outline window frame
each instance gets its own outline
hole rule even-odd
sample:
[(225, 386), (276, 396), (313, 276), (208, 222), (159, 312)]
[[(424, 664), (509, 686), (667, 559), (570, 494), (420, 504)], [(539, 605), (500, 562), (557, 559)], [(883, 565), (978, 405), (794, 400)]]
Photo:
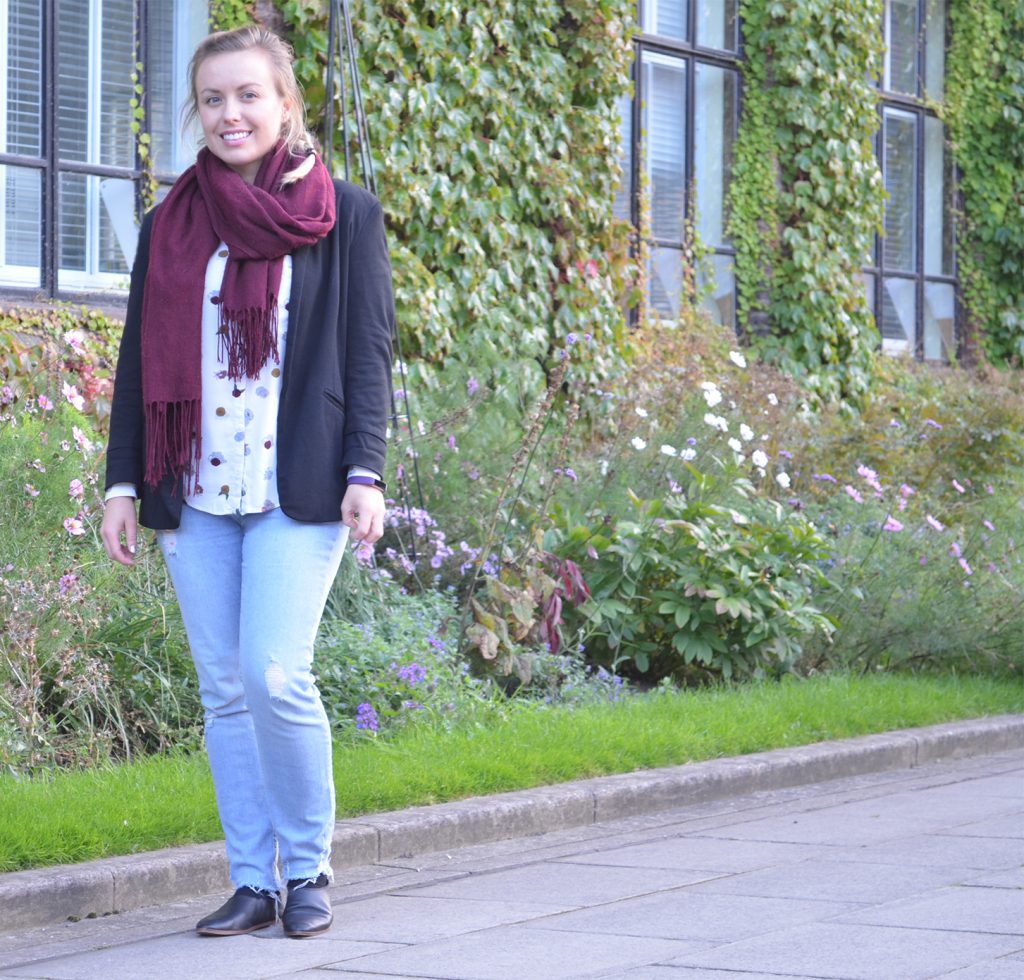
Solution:
[[(669, 57), (682, 63), (685, 71), (684, 112), (685, 116), (683, 178), (685, 193), (685, 221), (691, 221), (689, 194), (694, 186), (696, 109), (696, 65), (703, 64), (733, 72), (735, 88), (733, 111), (734, 132), (738, 132), (742, 109), (744, 79), (742, 75), (742, 25), (738, 2), (735, 21), (734, 51), (710, 47), (696, 43), (698, 0), (686, 0), (687, 41), (646, 32), (643, 27), (650, 0), (637, 0), (638, 29), (632, 38), (633, 56), (630, 72), (633, 89), (630, 108), (629, 173), (631, 187), (627, 188), (630, 224), (639, 230), (641, 168), (645, 166), (642, 141), (645, 89), (643, 66), (645, 52)], [(687, 246), (685, 240), (668, 239), (655, 236), (653, 226), (645, 242), (650, 249), (666, 248), (684, 252)], [(726, 256), (735, 270), (736, 247), (723, 243), (707, 244), (707, 257)], [(735, 331), (738, 327), (735, 298), (736, 288), (734, 271), (733, 294), (733, 322), (725, 325)], [(639, 321), (639, 307), (630, 309), (630, 323), (635, 326)]]
[[(885, 258), (885, 235), (875, 233), (871, 261), (863, 266), (863, 274), (874, 283), (867, 300), (878, 330), (882, 350), (894, 353), (910, 353), (915, 360), (937, 362), (935, 358), (925, 358), (925, 295), (929, 284), (948, 285), (953, 289), (953, 327), (952, 342), (942, 363), (957, 363), (963, 354), (962, 303), (956, 244), (956, 225), (953, 210), (944, 203), (944, 218), (949, 221), (952, 240), (950, 274), (926, 273), (925, 267), (926, 211), (926, 119), (936, 119), (943, 127), (943, 151), (948, 154), (945, 125), (925, 94), (928, 48), (927, 16), (929, 0), (917, 0), (916, 95), (886, 89), (884, 64), (877, 86), (878, 94), (877, 110), (879, 123), (875, 142), (876, 156), (884, 183), (886, 179), (885, 162), (886, 110), (891, 109), (913, 116), (915, 121), (914, 228), (914, 267), (912, 271), (888, 267)], [(882, 337), (884, 291), (886, 279), (897, 279), (914, 283), (914, 308), (913, 335), (905, 344)], [(885, 0), (880, 28), (888, 57), (889, 41), (886, 32), (892, 0)], [(942, 49), (948, 53), (950, 38), (949, 1), (945, 1)], [(955, 198), (958, 173), (954, 164), (951, 169), (950, 197)], [(943, 63), (943, 79), (947, 74)]]
[[(134, 209), (136, 221), (140, 223), (146, 206), (141, 187), (145, 176), (139, 151), (139, 136), (150, 133), (151, 111), (149, 89), (146, 73), (149, 65), (148, 38), (148, 18), (151, 0), (132, 0), (134, 62), (142, 66), (140, 72), (142, 120), (132, 148), (133, 166), (125, 167), (60, 159), (58, 125), (58, 33), (60, 29), (59, 0), (39, 0), (41, 16), (41, 84), (40, 153), (36, 155), (0, 152), (0, 166), (28, 169), (40, 175), (40, 253), (38, 285), (22, 286), (11, 283), (0, 284), (0, 295), (14, 299), (46, 297), (46, 299), (122, 295), (124, 291), (102, 283), (103, 276), (126, 278), (127, 274), (98, 274), (96, 283), (80, 288), (60, 288), (60, 183), (63, 175), (68, 174), (90, 177), (129, 180), (134, 184)], [(154, 175), (160, 185), (171, 185), (176, 175), (160, 172)]]

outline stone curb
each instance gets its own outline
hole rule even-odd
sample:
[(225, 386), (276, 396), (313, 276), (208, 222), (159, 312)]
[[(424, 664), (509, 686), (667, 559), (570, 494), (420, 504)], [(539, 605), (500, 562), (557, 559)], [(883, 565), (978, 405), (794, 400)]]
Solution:
[[(730, 758), (603, 777), (338, 821), (331, 860), (336, 869), (379, 863), (424, 853), (533, 835), (646, 814), (682, 806), (890, 770), (909, 769), (934, 762), (1024, 748), (1024, 715), (1006, 715), (795, 747)], [(21, 930), (181, 900), (229, 889), (223, 841), (0, 875), (0, 905), (5, 911), (0, 932)]]

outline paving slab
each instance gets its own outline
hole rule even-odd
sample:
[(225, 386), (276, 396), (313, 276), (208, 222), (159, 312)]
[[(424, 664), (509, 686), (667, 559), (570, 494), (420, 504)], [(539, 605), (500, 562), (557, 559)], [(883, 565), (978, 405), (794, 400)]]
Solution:
[(974, 932), (1013, 935), (1024, 937), (1024, 890), (952, 887), (942, 889), (927, 895), (889, 903), (837, 917), (837, 921), (896, 926), (919, 929), (939, 929), (951, 932)]
[(861, 847), (836, 847), (833, 856), (835, 860), (907, 865), (949, 866), (953, 865), (983, 870), (1000, 870), (1024, 864), (1024, 841), (1009, 839), (959, 836), (955, 834), (925, 833)]
[(683, 967), (654, 965), (642, 967), (624, 972), (604, 975), (602, 980), (806, 980), (806, 975), (787, 974), (724, 970), (715, 970)]
[(695, 966), (716, 969), (751, 970), (847, 980), (923, 980), (960, 968), (997, 958), (1020, 949), (1020, 941), (1014, 937), (879, 926), (817, 922), (776, 931), (702, 952), (689, 954), (667, 961), (670, 965)]
[(691, 890), (696, 894), (728, 894), (765, 897), (800, 898), (822, 901), (874, 904), (885, 903), (962, 882), (975, 874), (974, 869), (947, 867), (909, 866), (831, 861), (827, 859), (808, 859), (750, 872), (722, 877), (696, 886)]
[(344, 964), (342, 969), (438, 978), (445, 980), (521, 980), (537, 978), (563, 978), (596, 976), (602, 972), (664, 960), (708, 944), (645, 938), (550, 932), (518, 926), (510, 926), (369, 955)]

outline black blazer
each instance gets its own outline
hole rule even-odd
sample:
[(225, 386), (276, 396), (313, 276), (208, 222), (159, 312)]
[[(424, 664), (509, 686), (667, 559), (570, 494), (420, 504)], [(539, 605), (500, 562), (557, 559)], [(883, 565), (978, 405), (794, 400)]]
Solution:
[[(381, 205), (373, 195), (354, 184), (335, 180), (337, 216), (334, 228), (313, 246), (300, 248), (292, 254), (292, 281), (277, 428), (279, 500), (284, 513), (298, 521), (316, 523), (339, 521), (348, 467), (361, 466), (383, 474), (385, 463), (385, 436), (390, 411), (392, 339), (394, 331), (394, 306), (390, 263)], [(144, 218), (132, 274), (126, 317), (116, 371), (106, 463), (106, 487), (123, 482), (134, 483), (141, 496), (139, 523), (154, 529), (171, 529), (179, 526), (183, 491), (166, 477), (156, 489), (143, 482), (145, 451), (141, 359), (141, 308), (149, 257), (152, 211)]]

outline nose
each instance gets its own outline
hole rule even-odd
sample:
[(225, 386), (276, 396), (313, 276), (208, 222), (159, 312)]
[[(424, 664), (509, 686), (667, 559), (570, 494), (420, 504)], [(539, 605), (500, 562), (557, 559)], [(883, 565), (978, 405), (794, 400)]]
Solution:
[(223, 111), (223, 115), (226, 120), (236, 120), (240, 118), (240, 103), (233, 98), (227, 97), (224, 102)]

